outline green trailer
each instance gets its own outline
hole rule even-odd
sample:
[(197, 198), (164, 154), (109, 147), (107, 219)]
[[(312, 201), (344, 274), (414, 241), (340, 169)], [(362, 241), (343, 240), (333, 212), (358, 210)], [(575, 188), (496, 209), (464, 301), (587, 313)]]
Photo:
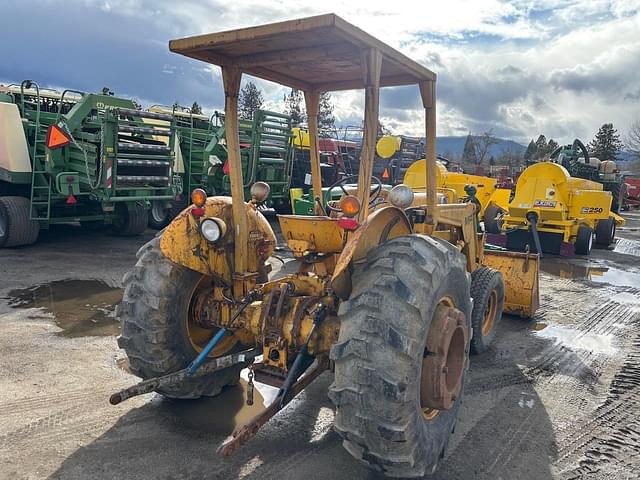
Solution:
[[(132, 100), (116, 97), (106, 90), (99, 94), (68, 90), (61, 92), (40, 89), (35, 82), (25, 81), (19, 86), (1, 87), (0, 92), (0, 248), (35, 243), (40, 229), (47, 229), (51, 224), (78, 221), (87, 228), (110, 228), (115, 234), (134, 235), (142, 233), (147, 226), (147, 211), (152, 201), (171, 201), (182, 192), (181, 177), (173, 173), (176, 121), (172, 116), (138, 110)], [(147, 120), (167, 122), (165, 127), (148, 126)]]
[[(176, 149), (175, 171), (181, 174), (185, 194), (175, 201), (167, 202), (156, 202), (150, 212), (149, 225), (154, 228), (162, 228), (187, 205), (189, 192), (196, 188), (202, 188), (210, 195), (229, 195), (231, 190), (227, 159), (224, 116), (217, 111), (210, 117), (192, 113), (184, 107), (175, 107), (153, 106), (148, 111), (155, 113), (171, 114), (175, 120), (178, 142)], [(290, 211), (289, 193), (291, 182), (294, 150), (291, 120), (290, 116), (264, 110), (257, 110), (251, 120), (239, 120), (240, 147), (245, 193), (248, 199), (251, 186), (258, 180), (270, 184), (271, 190), (265, 206), (280, 212)]]

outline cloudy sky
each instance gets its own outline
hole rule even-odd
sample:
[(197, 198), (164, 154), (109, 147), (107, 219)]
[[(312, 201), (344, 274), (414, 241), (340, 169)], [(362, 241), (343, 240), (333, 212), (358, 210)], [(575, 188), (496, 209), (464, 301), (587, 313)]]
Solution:
[[(4, 46), (0, 70), (0, 83), (18, 82), (29, 77), (44, 86), (96, 91), (107, 85), (118, 94), (134, 97), (145, 105), (181, 103), (190, 105), (194, 100), (209, 109), (221, 108), (223, 101), (219, 69), (168, 52), (168, 39), (329, 12), (333, 12), (409, 55), (438, 74), (438, 135), (461, 135), (491, 130), (498, 135), (523, 142), (540, 133), (569, 143), (576, 136), (590, 140), (601, 123), (612, 122), (624, 134), (632, 120), (640, 117), (640, 0), (421, 0), (321, 0), (179, 0), (0, 0), (0, 44)], [(396, 133), (422, 134), (422, 115), (417, 87), (384, 89), (381, 96), (381, 120)], [(334, 95), (337, 119), (342, 126), (361, 123), (363, 97), (354, 91)], [(271, 108), (281, 109), (282, 87), (258, 80)]]

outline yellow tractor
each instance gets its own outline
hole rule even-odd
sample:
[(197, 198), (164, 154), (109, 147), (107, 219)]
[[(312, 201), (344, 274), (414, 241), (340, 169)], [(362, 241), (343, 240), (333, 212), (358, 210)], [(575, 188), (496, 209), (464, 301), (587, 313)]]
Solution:
[(611, 210), (612, 200), (611, 192), (604, 191), (602, 183), (575, 177), (571, 177), (564, 166), (551, 162), (541, 162), (530, 166), (521, 174), (517, 182), (513, 199), (507, 203), (498, 201), (494, 204), (497, 208), (488, 213), (493, 219), (485, 215), (485, 225), (489, 227), (489, 241), (494, 244), (505, 247), (510, 250), (525, 250), (570, 256), (575, 254), (588, 255), (594, 242), (602, 246), (609, 246), (615, 242), (616, 227), (624, 225), (625, 220)]
[[(379, 180), (372, 178), (380, 87), (418, 84), (426, 116), (427, 160), (435, 172), (435, 74), (333, 14), (170, 41), (171, 51), (222, 66), (232, 197), (208, 197), (202, 190), (194, 190), (191, 203), (159, 236), (140, 249), (136, 266), (124, 278), (125, 294), (118, 313), (123, 326), (118, 344), (126, 351), (132, 372), (145, 380), (115, 394), (109, 399), (113, 405), (135, 395), (156, 391), (168, 397), (189, 398), (218, 395), (224, 386), (238, 382), (241, 369), (248, 368), (247, 403), (251, 402), (254, 380), (279, 387), (275, 401), (247, 424), (235, 430), (219, 448), (221, 455), (231, 454), (323, 371), (333, 370), (334, 378), (328, 394), (336, 407), (335, 428), (349, 454), (390, 477), (418, 477), (435, 470), (455, 426), (472, 348), (480, 351), (488, 347), (505, 307), (531, 316), (537, 305), (537, 256), (507, 252), (483, 253), (484, 236), (478, 233), (473, 204), (439, 204), (434, 174), (425, 179), (427, 188), (421, 199), (403, 184), (384, 194)], [(252, 186), (250, 202), (244, 199), (237, 126), (238, 93), (243, 72), (304, 91), (308, 115), (313, 190), (316, 195), (316, 216), (279, 215), (280, 231), (299, 264), (298, 271), (268, 280), (267, 261), (274, 251), (276, 235), (256, 206), (269, 195), (269, 186), (259, 182)], [(346, 192), (338, 202), (322, 205), (317, 119), (320, 92), (365, 88), (364, 140), (356, 196)], [(517, 296), (505, 297), (504, 275), (507, 285), (517, 284)], [(484, 264), (499, 265), (503, 273)]]
[[(449, 171), (439, 160), (436, 164), (437, 187), (439, 192), (445, 195), (448, 203), (453, 203), (473, 201), (477, 206), (480, 217), (484, 218), (487, 211), (497, 207), (495, 205), (508, 205), (511, 193), (511, 189), (498, 188), (497, 179), (489, 177)], [(405, 172), (403, 183), (409, 186), (415, 191), (425, 190), (425, 180), (427, 176), (427, 161), (422, 159), (413, 163)], [(473, 197), (469, 195), (470, 187), (473, 188)]]

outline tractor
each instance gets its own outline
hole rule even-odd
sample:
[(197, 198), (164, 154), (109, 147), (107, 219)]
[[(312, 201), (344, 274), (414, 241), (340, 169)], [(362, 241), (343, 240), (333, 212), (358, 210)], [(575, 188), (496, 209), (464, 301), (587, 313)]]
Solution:
[[(154, 391), (169, 397), (186, 399), (218, 395), (225, 386), (238, 383), (241, 370), (248, 367), (247, 403), (252, 401), (254, 381), (278, 387), (277, 397), (263, 412), (231, 434), (217, 449), (222, 456), (233, 453), (318, 376), (329, 369), (334, 374), (328, 395), (336, 406), (335, 427), (350, 455), (390, 477), (420, 477), (435, 470), (454, 429), (461, 404), (471, 351), (480, 352), (488, 348), (504, 309), (518, 310), (532, 315), (538, 300), (538, 256), (506, 252), (483, 252), (484, 236), (477, 231), (477, 214), (472, 203), (445, 204), (435, 185), (435, 73), (333, 14), (328, 14), (260, 26), (173, 40), (168, 45), (173, 52), (221, 66), (225, 97), (226, 134), (232, 197), (210, 196), (198, 188), (191, 193), (192, 203), (158, 236), (140, 249), (135, 267), (124, 278), (124, 298), (117, 312), (123, 328), (118, 343), (127, 352), (131, 371), (144, 380), (111, 396), (111, 404)], [(269, 185), (260, 181), (251, 186), (251, 199), (245, 202), (237, 118), (240, 81), (243, 72), (303, 91), (309, 120), (310, 155), (316, 215), (278, 215), (281, 232), (296, 260), (297, 271), (269, 278), (268, 261), (276, 246), (276, 235), (257, 206), (269, 196)], [(426, 118), (427, 163), (426, 191), (417, 193), (401, 184), (385, 194), (380, 180), (372, 177), (380, 87), (418, 84)], [(344, 192), (338, 201), (322, 202), (317, 115), (321, 91), (365, 89), (364, 139), (355, 193), (345, 186), (354, 181), (347, 177), (335, 187)], [(516, 293), (504, 295), (510, 284), (517, 284)]]

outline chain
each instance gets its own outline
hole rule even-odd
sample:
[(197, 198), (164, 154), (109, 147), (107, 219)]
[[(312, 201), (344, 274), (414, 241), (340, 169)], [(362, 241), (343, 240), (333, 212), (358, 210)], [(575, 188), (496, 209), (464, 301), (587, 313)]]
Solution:
[(253, 366), (252, 364), (249, 368), (248, 376), (247, 393), (246, 405), (250, 406), (254, 404), (254, 386), (253, 379), (254, 377)]

